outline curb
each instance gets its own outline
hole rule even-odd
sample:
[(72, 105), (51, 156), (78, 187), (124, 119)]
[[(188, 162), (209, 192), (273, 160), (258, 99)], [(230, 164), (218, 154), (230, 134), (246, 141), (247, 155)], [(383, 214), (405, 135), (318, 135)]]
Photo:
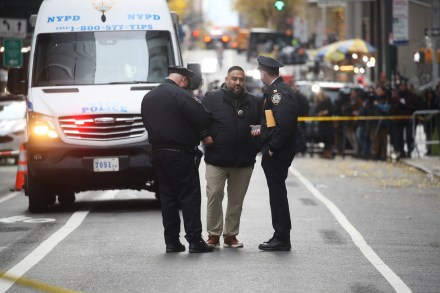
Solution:
[[(440, 172), (436, 172), (425, 166), (416, 162), (414, 162), (409, 159), (407, 160), (401, 160), (401, 162), (409, 166), (413, 167), (422, 171), (430, 175), (435, 176), (440, 178)], [(439, 160), (439, 164), (440, 166), (440, 162)]]

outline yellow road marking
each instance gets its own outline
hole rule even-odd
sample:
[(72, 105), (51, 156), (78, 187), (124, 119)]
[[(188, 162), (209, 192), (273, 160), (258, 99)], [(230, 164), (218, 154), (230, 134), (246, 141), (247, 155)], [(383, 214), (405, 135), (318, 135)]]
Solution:
[(79, 291), (75, 291), (55, 286), (43, 283), (35, 280), (29, 279), (22, 277), (19, 278), (0, 272), (0, 282), (1, 280), (2, 279), (7, 280), (20, 285), (39, 290), (44, 292), (55, 293), (72, 293), (81, 292)]

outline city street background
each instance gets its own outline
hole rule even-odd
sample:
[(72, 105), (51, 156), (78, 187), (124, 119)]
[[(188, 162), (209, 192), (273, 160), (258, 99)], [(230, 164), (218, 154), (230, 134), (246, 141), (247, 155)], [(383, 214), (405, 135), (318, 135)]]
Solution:
[[(244, 203), (238, 239), (245, 244), (241, 249), (219, 248), (209, 254), (189, 254), (182, 224), (181, 239), (187, 250), (181, 253), (166, 254), (160, 205), (153, 192), (130, 190), (102, 190), (77, 193), (73, 207), (66, 208), (57, 203), (43, 213), (29, 213), (28, 200), (23, 190), (17, 190), (18, 158), (0, 157), (0, 292), (117, 292), (347, 292), (360, 293), (409, 292), (438, 293), (440, 286), (440, 152), (437, 132), (433, 131), (435, 141), (430, 155), (423, 123), (430, 114), (423, 114), (414, 122), (416, 144), (406, 157), (395, 152), (389, 139), (386, 159), (381, 161), (354, 153), (348, 141), (342, 155), (334, 145), (332, 159), (321, 158), (322, 142), (313, 153), (309, 150), (295, 157), (286, 182), (292, 223), (291, 252), (261, 252), (257, 246), (273, 236), (268, 190), (259, 154)], [(253, 1), (169, 0), (167, 5), (179, 14), (181, 23), (179, 30), (184, 65), (198, 62), (202, 68), (203, 86), (193, 93), (202, 99), (205, 92), (222, 85), (229, 67), (240, 65), (249, 77), (248, 88), (262, 97), (262, 86), (257, 68), (256, 56), (263, 54), (292, 61), (281, 69), (281, 73), (291, 86), (303, 84), (308, 91), (314, 83), (329, 82), (337, 96), (342, 94), (344, 88), (357, 88), (361, 97), (368, 99), (368, 88), (380, 83), (389, 91), (388, 99), (395, 94), (399, 84), (407, 82), (413, 86), (419, 100), (431, 89), (439, 93), (434, 50), (438, 49), (439, 0), (382, 1), (320, 0)], [(41, 0), (0, 0), (0, 38), (5, 39), (12, 22), (23, 45), (22, 75), (26, 77), (32, 31), (28, 21), (29, 15), (37, 12)], [(367, 52), (336, 51), (319, 53), (319, 49), (332, 42), (355, 39), (370, 46)], [(3, 59), (9, 39), (0, 51), (1, 97), (26, 104), (25, 98), (12, 95), (6, 90), (7, 68), (20, 60)], [(199, 168), (202, 194), (202, 225), (206, 228), (206, 194), (205, 165), (203, 161)], [(251, 30), (265, 39), (259, 43), (250, 44)], [(239, 48), (239, 32), (245, 37), (245, 48)], [(307, 98), (313, 107), (315, 93), (309, 90)]]

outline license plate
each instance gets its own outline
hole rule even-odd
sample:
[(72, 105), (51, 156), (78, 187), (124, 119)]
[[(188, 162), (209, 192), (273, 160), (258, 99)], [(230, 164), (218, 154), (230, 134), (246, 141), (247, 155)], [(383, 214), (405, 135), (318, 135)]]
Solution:
[(112, 172), (119, 171), (119, 162), (118, 158), (97, 158), (93, 159), (93, 168), (94, 172)]

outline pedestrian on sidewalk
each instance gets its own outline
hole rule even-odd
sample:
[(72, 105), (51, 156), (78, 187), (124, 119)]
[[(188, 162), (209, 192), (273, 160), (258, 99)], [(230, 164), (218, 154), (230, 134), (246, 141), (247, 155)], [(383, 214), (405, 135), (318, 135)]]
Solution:
[[(334, 130), (333, 121), (318, 121), (318, 138), (320, 142), (324, 143), (324, 148), (321, 157), (327, 159), (332, 159), (334, 158), (332, 149), (333, 147), (334, 134)], [(318, 117), (331, 117), (334, 113), (334, 106), (332, 102), (328, 96), (323, 92), (318, 92), (315, 97), (315, 112)]]
[[(405, 120), (399, 120), (393, 121), (393, 135), (394, 137), (393, 148), (396, 153), (398, 158), (411, 158), (411, 154), (414, 148), (414, 142), (412, 124), (410, 118)], [(391, 110), (393, 115), (400, 116), (411, 116), (416, 109), (416, 97), (408, 88), (406, 81), (401, 81), (401, 83), (399, 84), (397, 93), (392, 97), (391, 102)], [(405, 142), (407, 151), (405, 154)]]
[(390, 121), (386, 118), (382, 118), (388, 116), (389, 116), (391, 111), (390, 98), (386, 93), (384, 86), (378, 85), (375, 89), (375, 95), (372, 108), (368, 116), (378, 116), (383, 117), (378, 120), (374, 120), (370, 121), (369, 133), (372, 144), (371, 145), (371, 159), (384, 161), (387, 159), (388, 133), (389, 133)]
[[(259, 148), (258, 142), (251, 134), (251, 125), (260, 125), (262, 100), (247, 92), (245, 86), (245, 72), (240, 66), (232, 66), (228, 71), (225, 80), (220, 89), (207, 92), (202, 101), (203, 105), (212, 113), (210, 125), (203, 134), (204, 138), (203, 143), (205, 151), (206, 172), (207, 214), (207, 227), (208, 237), (207, 244), (214, 247), (220, 246), (220, 238), (223, 234), (224, 247), (231, 248), (238, 248), (243, 247), (243, 243), (236, 238), (239, 233), (240, 220), (244, 198), (247, 191)], [(224, 218), (222, 204), (224, 197), (224, 189), (227, 181), (227, 206)]]

